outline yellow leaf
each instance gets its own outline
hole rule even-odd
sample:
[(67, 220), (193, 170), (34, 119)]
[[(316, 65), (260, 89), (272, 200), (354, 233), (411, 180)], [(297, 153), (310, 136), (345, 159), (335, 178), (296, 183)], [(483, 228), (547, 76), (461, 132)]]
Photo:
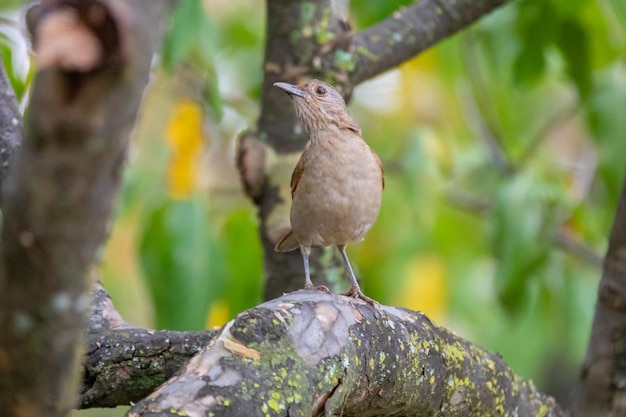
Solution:
[(418, 257), (413, 259), (410, 263), (403, 281), (392, 300), (392, 304), (424, 312), (427, 316), (436, 321), (442, 320), (444, 318), (447, 306), (446, 281), (446, 275), (445, 266), (439, 257), (431, 255)]
[(220, 327), (226, 323), (230, 318), (229, 306), (225, 301), (221, 300), (215, 300), (211, 305), (207, 316), (207, 320), (206, 324), (209, 329), (216, 327)]
[(170, 148), (171, 157), (168, 169), (169, 188), (170, 194), (173, 198), (187, 198), (197, 185), (198, 169), (202, 150), (203, 134), (203, 111), (199, 104), (189, 99), (183, 99), (175, 105), (167, 126), (167, 141)]
[(402, 103), (401, 108), (409, 110), (411, 118), (420, 124), (445, 125), (450, 122), (446, 118), (448, 111), (448, 106), (445, 102), (444, 87), (437, 72), (437, 57), (435, 51), (431, 50), (408, 61), (400, 66), (400, 86), (396, 99)]

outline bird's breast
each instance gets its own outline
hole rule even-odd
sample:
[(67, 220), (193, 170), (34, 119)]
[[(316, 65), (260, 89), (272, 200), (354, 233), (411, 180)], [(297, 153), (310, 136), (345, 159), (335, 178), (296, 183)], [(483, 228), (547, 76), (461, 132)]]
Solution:
[(302, 155), (303, 173), (294, 192), (291, 213), (291, 221), (294, 234), (300, 243), (309, 246), (325, 246), (343, 244), (353, 241), (360, 241), (375, 222), (379, 213), (382, 194), (382, 172), (378, 158), (363, 140), (353, 136), (350, 140), (310, 142)]

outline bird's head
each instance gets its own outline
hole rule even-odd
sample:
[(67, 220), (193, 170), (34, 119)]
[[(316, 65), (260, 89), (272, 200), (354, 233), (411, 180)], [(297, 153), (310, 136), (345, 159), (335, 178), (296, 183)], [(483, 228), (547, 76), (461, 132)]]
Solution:
[(295, 107), (296, 113), (303, 123), (306, 129), (312, 133), (319, 130), (323, 130), (335, 127), (342, 129), (349, 129), (354, 131), (360, 135), (360, 128), (347, 112), (345, 101), (338, 91), (328, 84), (319, 80), (314, 79), (299, 85), (294, 85), (283, 82), (277, 82), (273, 84), (288, 94), (292, 99)]

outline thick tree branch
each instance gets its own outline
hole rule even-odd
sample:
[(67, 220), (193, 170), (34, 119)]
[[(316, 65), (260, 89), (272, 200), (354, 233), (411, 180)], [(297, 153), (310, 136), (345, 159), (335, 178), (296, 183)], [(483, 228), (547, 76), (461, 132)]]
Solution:
[(626, 180), (625, 180), (620, 197), (609, 241), (608, 248), (604, 262), (602, 277), (600, 281), (594, 319), (586, 355), (581, 371), (580, 379), (572, 408), (574, 417), (589, 417), (611, 415), (626, 415), (626, 245)]
[(465, 28), (483, 17), (496, 8), (511, 0), (422, 0), (411, 6), (397, 11), (393, 15), (375, 26), (353, 35), (349, 42), (348, 50), (353, 56), (352, 60), (342, 57), (338, 58), (336, 51), (325, 58), (328, 71), (347, 72), (351, 85), (355, 86), (368, 79), (397, 66), (427, 49), (449, 36)]
[(157, 331), (135, 327), (124, 322), (114, 307), (108, 294), (98, 281), (94, 286), (92, 297), (93, 303), (89, 323), (83, 381), (81, 392), (81, 408), (102, 407), (110, 407), (129, 404), (141, 400), (174, 375), (177, 370), (208, 344), (217, 332), (209, 331), (188, 333), (172, 331)]
[(14, 416), (64, 416), (76, 405), (81, 338), (89, 304), (87, 272), (106, 236), (113, 200), (119, 185), (130, 130), (133, 126), (143, 91), (148, 79), (151, 60), (159, 38), (161, 17), (168, 15), (163, 2), (108, 0), (93, 1), (53, 0), (45, 1), (29, 13), (38, 70), (33, 87), (25, 138), (13, 162), (4, 190), (2, 239), (0, 245), (0, 403), (4, 414)]
[(510, 370), (499, 355), (490, 353), (435, 325), (423, 314), (390, 307), (376, 311), (361, 301), (321, 292), (301, 290), (268, 302), (239, 315), (222, 329), (217, 338), (190, 361), (177, 375), (132, 409), (128, 415), (141, 416), (219, 415), (313, 416), (330, 415), (360, 416), (387, 415), (422, 416), (473, 416), (502, 414), (515, 409), (518, 416), (559, 416), (563, 414), (552, 398), (537, 392), (532, 382), (522, 380)]

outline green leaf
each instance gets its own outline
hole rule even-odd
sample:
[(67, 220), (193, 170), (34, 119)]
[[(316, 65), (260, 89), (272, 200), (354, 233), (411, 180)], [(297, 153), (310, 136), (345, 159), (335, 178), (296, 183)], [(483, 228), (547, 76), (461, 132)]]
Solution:
[(218, 122), (223, 116), (223, 108), (217, 80), (217, 72), (215, 68), (214, 59), (217, 49), (217, 40), (218, 36), (216, 28), (212, 21), (208, 18), (202, 4), (201, 0), (183, 0), (175, 10), (168, 33), (165, 37), (163, 49), (163, 67), (169, 71), (180, 65), (188, 65), (204, 76), (205, 86), (202, 95), (204, 102)]
[(520, 52), (516, 58), (513, 67), (513, 77), (515, 82), (526, 85), (533, 85), (540, 81), (545, 71), (545, 61), (544, 52), (542, 48), (535, 45), (528, 41), (525, 41)]
[(26, 3), (26, 0), (3, 0), (0, 4), (0, 10), (11, 10), (16, 9)]
[(626, 118), (618, 116), (618, 112), (622, 109), (626, 109), (626, 72), (619, 63), (598, 73), (596, 87), (587, 104), (587, 112), (588, 124), (593, 138), (597, 143), (599, 155), (598, 162), (598, 170), (600, 182), (603, 186), (605, 200), (608, 207), (615, 207), (624, 177), (624, 135), (626, 131)]
[(618, 21), (621, 23), (622, 30), (626, 30), (626, 2), (623, 0), (610, 0), (611, 5), (614, 11)]
[(31, 84), (33, 77), (33, 71), (32, 66), (29, 70), (28, 74), (24, 77), (16, 73), (13, 67), (13, 53), (11, 41), (0, 32), (0, 56), (6, 72), (15, 94), (19, 101), (21, 100)]
[(557, 45), (566, 63), (568, 75), (576, 85), (580, 96), (583, 100), (587, 98), (592, 88), (592, 78), (589, 46), (587, 41), (588, 37), (586, 29), (576, 20), (571, 19), (567, 19), (560, 22), (559, 33), (557, 39)]
[(258, 229), (253, 218), (254, 214), (247, 210), (240, 209), (230, 212), (221, 233), (221, 238), (229, 270), (229, 279), (224, 293), (231, 304), (229, 305), (231, 313), (236, 314), (261, 302), (262, 287), (263, 281), (262, 249), (257, 235)]
[(220, 121), (223, 117), (224, 111), (218, 84), (217, 79), (217, 75), (214, 65), (207, 65), (204, 70), (205, 78), (205, 87), (202, 95), (205, 107), (210, 111), (216, 121)]
[(575, 16), (581, 13), (583, 8), (589, 4), (588, 0), (550, 0), (553, 5), (560, 15)]
[(190, 60), (196, 54), (205, 57), (210, 56), (214, 49), (213, 47), (214, 43), (210, 41), (214, 36), (214, 31), (213, 26), (207, 17), (204, 9), (200, 0), (182, 0), (175, 10), (170, 23), (170, 27), (164, 39), (163, 52), (163, 65), (168, 71), (181, 62)]
[(515, 60), (513, 68), (513, 79), (518, 83), (529, 85), (535, 84), (541, 79), (544, 74), (546, 66), (544, 52), (547, 47), (551, 44), (554, 37), (554, 26), (557, 20), (554, 10), (548, 1), (537, 2), (526, 1), (519, 3), (518, 17), (516, 24), (516, 32), (520, 40), (521, 48)]
[(546, 263), (550, 247), (550, 239), (546, 237), (546, 229), (550, 229), (550, 216), (546, 216), (546, 210), (538, 195), (532, 191), (533, 186), (532, 181), (522, 175), (510, 182), (505, 183), (497, 193), (493, 209), (493, 223), (494, 231), (492, 241), (494, 254), (497, 261), (495, 276), (496, 291), (501, 302), (509, 313), (515, 313), (522, 307), (528, 295), (528, 283), (541, 269)]
[(361, 28), (368, 27), (379, 22), (388, 17), (402, 6), (409, 6), (414, 3), (414, 0), (392, 0), (380, 1), (358, 0), (352, 0), (350, 3), (350, 14), (356, 21), (357, 25)]
[(176, 200), (164, 202), (158, 205), (148, 214), (143, 230), (139, 247), (141, 265), (145, 274), (147, 286), (155, 307), (157, 328), (165, 328), (175, 330), (199, 330), (204, 328), (208, 309), (210, 302), (220, 296), (225, 275), (220, 246), (215, 241), (207, 215), (206, 205), (200, 200)]

